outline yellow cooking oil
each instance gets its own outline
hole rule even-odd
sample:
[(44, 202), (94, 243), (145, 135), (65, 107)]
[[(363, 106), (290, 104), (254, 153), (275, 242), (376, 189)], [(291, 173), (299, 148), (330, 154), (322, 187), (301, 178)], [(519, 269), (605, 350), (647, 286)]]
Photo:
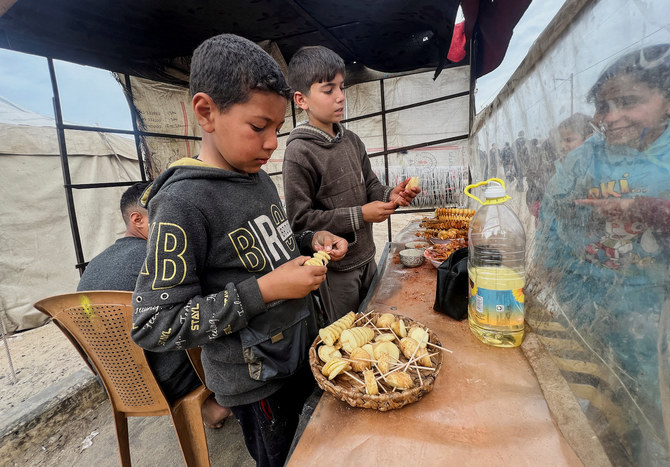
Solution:
[(505, 266), (481, 266), (469, 268), (469, 292), (468, 315), (471, 331), (483, 342), (490, 345), (500, 347), (516, 347), (520, 345), (523, 339), (524, 331), (524, 289), (525, 275), (523, 270), (517, 271)]

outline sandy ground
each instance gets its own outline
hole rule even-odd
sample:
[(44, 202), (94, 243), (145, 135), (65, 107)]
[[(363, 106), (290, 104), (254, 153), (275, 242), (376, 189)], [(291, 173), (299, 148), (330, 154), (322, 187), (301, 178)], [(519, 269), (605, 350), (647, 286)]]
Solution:
[[(29, 398), (39, 393), (55, 382), (63, 379), (81, 369), (86, 368), (85, 363), (70, 342), (51, 321), (43, 326), (9, 336), (5, 342), (0, 342), (3, 348), (0, 352), (0, 366), (2, 370), (0, 377), (0, 413), (19, 405)], [(8, 357), (7, 346), (15, 374), (16, 379), (14, 382)]]
[[(84, 362), (71, 344), (54, 324), (50, 322), (40, 327), (8, 336), (4, 341), (0, 339), (0, 366), (2, 370), (0, 376), (0, 414), (24, 402), (47, 388), (52, 384), (86, 367)], [(377, 247), (377, 261), (378, 263), (384, 245), (388, 240), (387, 223), (374, 225), (375, 240)], [(395, 236), (411, 220), (422, 216), (418, 214), (397, 214), (392, 217), (392, 235)], [(7, 355), (11, 355), (11, 365)], [(16, 378), (14, 382), (12, 367)]]

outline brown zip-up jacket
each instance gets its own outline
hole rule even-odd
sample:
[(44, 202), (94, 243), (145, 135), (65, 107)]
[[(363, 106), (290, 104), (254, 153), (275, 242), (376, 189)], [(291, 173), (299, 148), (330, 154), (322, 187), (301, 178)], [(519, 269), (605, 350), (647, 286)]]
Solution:
[(283, 178), (286, 209), (290, 224), (294, 231), (309, 230), (327, 230), (348, 240), (350, 245), (347, 254), (341, 261), (328, 263), (328, 267), (340, 271), (353, 270), (374, 260), (375, 248), (371, 223), (363, 221), (362, 206), (373, 201), (389, 201), (392, 188), (381, 184), (373, 171), (363, 143), (358, 136), (338, 123), (336, 137), (306, 123), (297, 127), (289, 135), (283, 163)]

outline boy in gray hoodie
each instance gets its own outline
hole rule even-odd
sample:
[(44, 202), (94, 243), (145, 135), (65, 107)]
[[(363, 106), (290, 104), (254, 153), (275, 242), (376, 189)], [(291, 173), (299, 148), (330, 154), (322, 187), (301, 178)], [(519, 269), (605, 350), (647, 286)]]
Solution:
[(374, 261), (375, 251), (372, 223), (385, 221), (398, 206), (407, 206), (420, 191), (419, 187), (407, 188), (408, 178), (395, 187), (383, 186), (372, 170), (364, 145), (358, 136), (341, 125), (345, 103), (344, 88), (345, 63), (336, 53), (322, 46), (301, 47), (292, 57), (289, 64), (289, 82), (294, 92), (294, 103), (308, 114), (309, 122), (295, 128), (289, 136), (284, 156), (283, 173), (286, 208), (292, 228), (297, 230), (322, 228), (344, 237), (350, 242), (347, 256), (343, 261), (328, 264), (328, 274), (320, 292), (329, 320), (334, 321), (350, 311), (356, 311), (366, 295), (377, 269)]
[(314, 382), (307, 360), (308, 349), (318, 330), (310, 291), (316, 290), (325, 278), (327, 267), (303, 265), (314, 250), (326, 250), (333, 261), (341, 259), (347, 251), (347, 241), (324, 231), (293, 234), (274, 184), (262, 168), (277, 146), (277, 135), (283, 123), (289, 90), (278, 64), (257, 45), (241, 37), (224, 34), (208, 39), (195, 50), (191, 65), (190, 88), (194, 112), (203, 132), (201, 151), (197, 157), (178, 160), (162, 173), (145, 192), (142, 201), (149, 209), (150, 227), (146, 261), (142, 269), (133, 296), (135, 310), (132, 337), (140, 346), (156, 352), (201, 346), (206, 379), (219, 404), (230, 407), (242, 427), (247, 448), (259, 466), (284, 465), (304, 401), (312, 391)]

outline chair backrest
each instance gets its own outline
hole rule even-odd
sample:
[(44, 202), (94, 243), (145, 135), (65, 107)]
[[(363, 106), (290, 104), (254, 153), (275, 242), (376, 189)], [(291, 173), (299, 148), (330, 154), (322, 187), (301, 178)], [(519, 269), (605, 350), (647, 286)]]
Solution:
[(93, 291), (67, 294), (47, 298), (36, 303), (35, 307), (52, 318), (69, 339), (88, 357), (102, 381), (116, 411), (134, 415), (169, 414), (169, 406), (148, 364), (143, 350), (132, 342), (130, 335), (133, 310), (131, 303), (132, 293), (121, 291)]

